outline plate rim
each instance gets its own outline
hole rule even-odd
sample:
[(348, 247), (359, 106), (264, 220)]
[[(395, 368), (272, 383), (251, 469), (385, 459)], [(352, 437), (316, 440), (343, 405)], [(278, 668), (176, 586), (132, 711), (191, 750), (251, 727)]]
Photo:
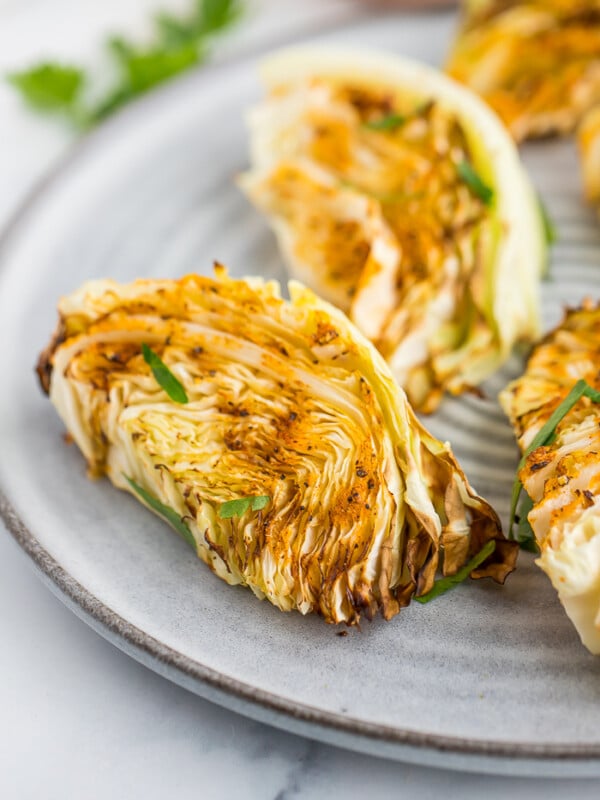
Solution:
[[(306, 735), (318, 738), (319, 727), (333, 733), (360, 737), (375, 743), (386, 743), (393, 746), (414, 748), (450, 755), (493, 758), (501, 760), (574, 763), (599, 760), (600, 745), (580, 744), (536, 744), (476, 739), (418, 732), (413, 730), (367, 722), (294, 701), (235, 679), (183, 654), (140, 629), (102, 602), (58, 563), (39, 542), (22, 520), (0, 486), (0, 516), (12, 537), (37, 568), (55, 586), (57, 596), (73, 611), (111, 643), (169, 679), (174, 677), (157, 668), (162, 665), (181, 673), (182, 677), (217, 693), (208, 699), (230, 708), (237, 700), (280, 718), (300, 723)], [(275, 718), (267, 720), (254, 712), (254, 717), (271, 724), (277, 724)], [(186, 683), (185, 687), (197, 694), (203, 694)]]
[[(70, 609), (107, 640), (154, 671), (213, 702), (288, 731), (292, 722), (295, 733), (375, 755), (409, 761), (434, 764), (425, 756), (432, 753), (445, 757), (434, 765), (483, 772), (505, 772), (507, 764), (520, 767), (512, 774), (539, 775), (541, 766), (547, 775), (583, 774), (577, 769), (586, 763), (594, 768), (590, 775), (600, 775), (600, 744), (542, 743), (479, 739), (422, 732), (357, 719), (292, 700), (231, 677), (187, 656), (143, 631), (106, 605), (80, 583), (51, 556), (20, 517), (0, 483), (0, 516), (12, 537), (34, 564), (43, 581)], [(77, 168), (79, 160), (131, 122), (168, 98), (181, 92), (191, 83), (201, 86), (223, 72), (236, 71), (254, 63), (269, 47), (260, 47), (225, 62), (206, 66), (178, 78), (142, 97), (94, 130), (83, 135), (35, 182), (0, 229), (0, 276), (10, 260), (11, 245), (48, 195), (70, 171)], [(361, 20), (362, 14), (341, 25), (337, 23), (331, 30), (351, 28)], [(304, 33), (278, 45), (282, 47), (295, 41), (321, 37)], [(392, 752), (376, 750), (386, 744)]]

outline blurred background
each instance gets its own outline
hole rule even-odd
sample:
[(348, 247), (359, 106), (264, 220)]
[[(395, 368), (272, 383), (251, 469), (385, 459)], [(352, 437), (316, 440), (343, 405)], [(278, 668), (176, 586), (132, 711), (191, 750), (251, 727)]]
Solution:
[[(184, 20), (194, 8), (194, 0), (42, 0), (0, 0), (0, 76), (15, 73), (42, 62), (73, 64), (85, 68), (93, 82), (95, 92), (103, 93), (111, 75), (111, 61), (106, 42), (114, 35), (126, 36), (141, 46), (153, 40), (156, 16), (160, 13)], [(296, 0), (243, 0), (241, 17), (226, 27), (210, 47), (207, 60), (217, 62), (256, 51), (353, 20), (369, 12), (409, 7), (416, 10), (453, 5), (449, 0)], [(17, 198), (29, 188), (38, 175), (74, 141), (79, 133), (72, 126), (59, 120), (45, 121), (26, 107), (20, 95), (5, 79), (0, 84), (0, 222), (7, 218)]]

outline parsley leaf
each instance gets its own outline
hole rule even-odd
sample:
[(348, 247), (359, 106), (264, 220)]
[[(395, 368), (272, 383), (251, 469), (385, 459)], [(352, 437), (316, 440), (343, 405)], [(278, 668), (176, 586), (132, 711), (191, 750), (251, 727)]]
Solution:
[(142, 49), (134, 48), (125, 40), (119, 37), (114, 37), (110, 42), (111, 49), (119, 65), (122, 75), (122, 85), (121, 90), (126, 87), (131, 96), (145, 92), (160, 83), (192, 66), (201, 60), (201, 53), (197, 44), (192, 41), (182, 41), (178, 45), (166, 47), (158, 46)]
[(82, 70), (72, 66), (50, 63), (42, 63), (25, 71), (12, 73), (7, 76), (8, 81), (19, 90), (27, 102), (32, 106), (38, 109), (48, 111), (71, 111), (76, 105), (85, 81), (85, 76)]
[(479, 566), (494, 552), (496, 544), (495, 540), (490, 540), (484, 546), (471, 560), (454, 575), (445, 577), (435, 582), (431, 590), (426, 594), (413, 598), (417, 601), (424, 604), (447, 592), (466, 580), (475, 569)]
[(154, 376), (157, 382), (161, 387), (173, 401), (182, 404), (186, 404), (189, 402), (187, 394), (184, 387), (158, 355), (146, 344), (142, 342), (142, 352), (145, 362), (149, 365)]
[(235, 23), (240, 17), (244, 7), (243, 0), (195, 0), (188, 15), (179, 18), (163, 12), (155, 17), (155, 36), (146, 46), (138, 46), (121, 37), (113, 37), (107, 43), (109, 54), (116, 63), (117, 78), (114, 86), (95, 103), (85, 102), (83, 87), (91, 81), (81, 68), (49, 62), (36, 65), (29, 69), (8, 75), (8, 80), (21, 94), (24, 100), (37, 110), (59, 112), (77, 127), (86, 128), (99, 122), (136, 97), (178, 74), (204, 61), (208, 54), (208, 44), (214, 37)]
[(178, 46), (185, 43), (196, 42), (201, 38), (216, 34), (237, 22), (243, 11), (243, 0), (196, 0), (195, 6), (191, 15), (184, 19), (175, 17), (168, 13), (159, 13), (154, 20), (162, 40), (165, 44), (171, 46)]
[(165, 519), (182, 537), (182, 538), (196, 550), (197, 546), (193, 535), (189, 528), (183, 521), (179, 514), (169, 507), (164, 504), (126, 475), (123, 475), (136, 494), (153, 510)]
[(494, 191), (486, 184), (467, 160), (464, 160), (457, 165), (457, 171), (459, 176), (469, 188), (473, 194), (477, 196), (486, 205), (491, 205), (494, 195)]
[(367, 121), (363, 123), (363, 127), (375, 131), (393, 131), (405, 124), (406, 120), (406, 116), (396, 113), (392, 113), (388, 115), (377, 119)]
[(219, 510), (219, 517), (223, 519), (229, 519), (236, 516), (242, 516), (248, 509), (255, 511), (261, 510), (267, 506), (271, 499), (267, 494), (261, 496), (252, 496), (236, 499), (223, 503)]
[(203, 34), (213, 34), (220, 31), (236, 22), (241, 15), (243, 10), (243, 5), (241, 0), (197, 0), (197, 12), (199, 32)]
[[(518, 540), (523, 549), (531, 550), (531, 537), (526, 534), (526, 528), (520, 529), (523, 524), (523, 513), (519, 515), (519, 521), (520, 533), (523, 538), (519, 538), (519, 533), (516, 537), (513, 532), (517, 508), (523, 487), (518, 474), (525, 465), (528, 457), (537, 448), (551, 443), (555, 436), (557, 427), (563, 419), (579, 401), (584, 396), (596, 403), (600, 403), (600, 392), (592, 388), (585, 380), (580, 379), (572, 388), (534, 438), (523, 454), (517, 467), (517, 475), (513, 484), (511, 499), (510, 516), (510, 522), (508, 538)], [(532, 505), (524, 516), (531, 510)]]

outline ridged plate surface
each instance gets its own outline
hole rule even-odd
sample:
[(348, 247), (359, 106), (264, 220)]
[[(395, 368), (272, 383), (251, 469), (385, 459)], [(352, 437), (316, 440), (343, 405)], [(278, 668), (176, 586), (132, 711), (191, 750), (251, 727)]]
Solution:
[[(280, 257), (265, 223), (237, 190), (232, 179), (247, 163), (243, 112), (260, 94), (253, 61), (192, 74), (137, 105), (87, 139), (32, 200), (4, 237), (0, 274), (0, 323), (2, 334), (2, 390), (0, 394), (0, 480), (5, 518), (55, 591), (100, 632), (152, 668), (205, 696), (282, 727), (373, 753), (441, 765), (519, 773), (600, 774), (600, 660), (585, 652), (546, 579), (525, 555), (504, 589), (486, 582), (471, 583), (424, 607), (415, 604), (390, 623), (377, 621), (343, 638), (317, 618), (282, 613), (243, 590), (220, 583), (158, 519), (104, 481), (88, 482), (80, 454), (62, 441), (62, 425), (34, 381), (33, 365), (56, 322), (56, 300), (88, 278), (108, 276), (127, 281), (139, 276), (178, 276), (191, 271), (209, 272), (214, 258), (226, 263), (235, 275), (255, 273), (286, 280)], [(546, 325), (557, 323), (563, 306), (600, 293), (600, 225), (582, 201), (575, 150), (570, 143), (543, 143), (526, 149), (526, 161), (561, 235), (543, 291)], [(450, 441), (475, 485), (505, 517), (517, 455), (511, 431), (494, 399), (498, 390), (520, 369), (518, 356), (486, 386), (487, 400), (469, 397), (448, 401), (428, 424), (437, 435)], [(453, 19), (443, 15), (379, 18), (336, 34), (335, 40), (380, 47), (439, 63), (449, 40)]]

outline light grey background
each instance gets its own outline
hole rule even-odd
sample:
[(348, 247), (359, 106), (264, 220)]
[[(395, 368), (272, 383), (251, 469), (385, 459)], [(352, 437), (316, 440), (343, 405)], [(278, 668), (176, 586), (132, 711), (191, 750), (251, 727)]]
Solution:
[[(336, 790), (351, 799), (368, 793), (372, 797), (476, 797), (484, 791), (494, 799), (516, 792), (519, 797), (598, 797), (597, 782), (533, 781), (471, 776), (394, 764), (344, 752), (272, 730), (208, 704), (154, 675), (107, 644), (61, 606), (34, 576), (27, 561), (7, 535), (0, 536), (0, 640), (2, 644), (0, 664), (0, 795), (9, 798), (62, 798), (177, 797), (321, 798)], [(103, 32), (133, 26), (142, 32), (150, 7), (181, 4), (122, 0), (67, 2), (63, 0), (0, 0), (0, 68), (2, 72), (48, 54), (87, 61)], [(73, 136), (62, 126), (30, 116), (6, 87), (0, 85), (0, 219), (5, 221), (28, 188), (70, 143)], [(346, 19), (357, 7), (352, 2), (274, 0), (255, 3), (255, 14), (220, 52), (222, 59), (250, 48), (271, 44), (303, 27), (308, 31)]]

